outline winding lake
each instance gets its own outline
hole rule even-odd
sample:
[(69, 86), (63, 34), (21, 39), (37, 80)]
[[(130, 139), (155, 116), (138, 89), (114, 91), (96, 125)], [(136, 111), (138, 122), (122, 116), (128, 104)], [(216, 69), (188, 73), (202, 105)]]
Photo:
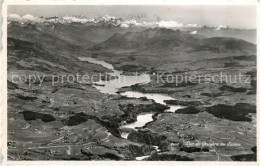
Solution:
[[(108, 73), (108, 74), (112, 76), (117, 76), (113, 79), (109, 80), (100, 80), (96, 82), (95, 83), (94, 87), (98, 89), (101, 93), (113, 94), (115, 95), (118, 90), (119, 89), (126, 86), (129, 86), (137, 84), (145, 84), (150, 82), (151, 80), (149, 75), (148, 74), (132, 75), (131, 76), (127, 75), (123, 75), (122, 72), (114, 69), (113, 65), (110, 64), (106, 62), (98, 60), (94, 58), (86, 57), (80, 57), (79, 59), (82, 61), (87, 61), (87, 62), (100, 65), (112, 71)], [(166, 100), (176, 100), (172, 97), (164, 94), (154, 93), (145, 93), (133, 91), (125, 91), (127, 92), (120, 93), (120, 95), (133, 98), (138, 98), (145, 97), (149, 99), (153, 99), (156, 103), (159, 103), (165, 105), (167, 104), (163, 101)], [(122, 125), (121, 128), (125, 128), (134, 129), (138, 127), (142, 127), (149, 122), (153, 121), (152, 115), (153, 117), (154, 113), (155, 112), (150, 112), (146, 113), (142, 113), (137, 116), (137, 121), (136, 121), (132, 123)], [(184, 107), (182, 106), (175, 106), (167, 105), (170, 107), (167, 111), (166, 109), (165, 112), (174, 112), (178, 109)], [(121, 136), (126, 139), (129, 133), (123, 132)]]

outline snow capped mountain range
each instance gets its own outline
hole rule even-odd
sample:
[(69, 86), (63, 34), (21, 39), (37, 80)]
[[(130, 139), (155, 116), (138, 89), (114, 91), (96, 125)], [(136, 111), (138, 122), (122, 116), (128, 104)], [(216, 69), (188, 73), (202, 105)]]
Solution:
[[(79, 16), (47, 17), (36, 17), (32, 15), (28, 14), (22, 16), (15, 14), (10, 14), (8, 17), (8, 24), (11, 26), (15, 24), (17, 26), (29, 26), (34, 25), (39, 29), (51, 27), (54, 28), (55, 24), (62, 29), (66, 28), (64, 27), (76, 26), (83, 31), (86, 31), (87, 28), (89, 32), (88, 36), (93, 36), (92, 33), (97, 35), (95, 37), (91, 38), (91, 42), (95, 40), (99, 34), (103, 41), (103, 36), (106, 36), (106, 39), (116, 32), (121, 33), (125, 33), (128, 31), (139, 31), (151, 28), (163, 28), (176, 30), (178, 29), (186, 32), (193, 35), (201, 35), (207, 37), (233, 37), (241, 39), (248, 41), (252, 43), (256, 43), (256, 29), (241, 29), (233, 28), (224, 25), (220, 25), (215, 27), (211, 27), (202, 25), (194, 24), (187, 24), (173, 20), (169, 21), (164, 20), (152, 21), (142, 21), (131, 18), (124, 19), (108, 15), (106, 15), (96, 18), (89, 18), (85, 16)], [(98, 38), (96, 42), (101, 42)], [(91, 28), (96, 28), (94, 27), (99, 27), (94, 30)], [(11, 25), (10, 23), (15, 23)], [(17, 22), (20, 24), (16, 24)], [(69, 29), (66, 30), (70, 31)]]
[(103, 23), (116, 26), (119, 26), (123, 28), (127, 28), (132, 26), (149, 27), (154, 28), (152, 27), (171, 28), (176, 28), (189, 27), (193, 28), (198, 27), (202, 27), (202, 25), (192, 24), (185, 24), (180, 22), (174, 21), (166, 21), (162, 20), (160, 21), (148, 22), (144, 21), (140, 22), (134, 19), (128, 19), (130, 20), (115, 17), (113, 16), (105, 15), (101, 17), (97, 18), (88, 18), (84, 16), (74, 16), (54, 17), (36, 17), (32, 15), (27, 14), (23, 16), (22, 16), (15, 14), (11, 14), (7, 17), (9, 22), (16, 21), (22, 23), (59, 23), (63, 24), (76, 22), (74, 23), (80, 23), (84, 24), (89, 23)]

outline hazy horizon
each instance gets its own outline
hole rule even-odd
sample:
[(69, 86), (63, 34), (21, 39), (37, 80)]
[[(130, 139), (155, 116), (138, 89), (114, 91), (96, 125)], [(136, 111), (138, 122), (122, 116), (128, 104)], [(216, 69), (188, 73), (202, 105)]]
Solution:
[(256, 10), (255, 6), (196, 6), (192, 5), (188, 6), (134, 6), (127, 5), (121, 6), (110, 5), (110, 6), (95, 5), (97, 6), (89, 5), (80, 6), (58, 5), (53, 6), (47, 5), (46, 6), (40, 5), (41, 6), (33, 5), (29, 6), (19, 5), (12, 5), (8, 7), (8, 14), (15, 14), (22, 15), (29, 14), (40, 17), (40, 16), (47, 17), (56, 16), (77, 15), (81, 15), (85, 16), (89, 18), (96, 18), (105, 14), (117, 17), (126, 18), (132, 18), (136, 19), (140, 21), (162, 21), (160, 20), (169, 21), (175, 21), (186, 24), (196, 24), (217, 27), (221, 25), (225, 26), (229, 26), (235, 28), (256, 29), (257, 25), (256, 20)]

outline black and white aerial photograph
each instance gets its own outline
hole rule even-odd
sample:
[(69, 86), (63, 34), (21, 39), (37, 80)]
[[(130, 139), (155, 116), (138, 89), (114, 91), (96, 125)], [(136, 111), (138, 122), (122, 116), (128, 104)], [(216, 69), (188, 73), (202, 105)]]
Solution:
[(170, 161), (250, 161), (250, 163), (257, 161), (256, 111), (257, 77), (257, 8), (253, 5), (111, 5), (7, 5), (7, 81), (7, 161)]

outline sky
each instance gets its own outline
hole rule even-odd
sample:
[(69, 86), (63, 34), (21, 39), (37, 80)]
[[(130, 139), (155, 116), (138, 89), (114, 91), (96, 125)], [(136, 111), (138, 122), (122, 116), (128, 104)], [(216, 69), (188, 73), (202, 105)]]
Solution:
[(189, 5), (183, 6), (178, 5), (172, 6), (149, 6), (145, 5), (141, 6), (135, 6), (131, 5), (125, 6), (105, 5), (93, 6), (88, 5), (80, 6), (73, 5), (68, 6), (62, 5), (58, 5), (52, 6), (48, 5), (44, 6), (42, 5), (38, 6), (32, 5), (22, 5), (20, 6), (8, 6), (8, 14), (17, 14), (21, 16), (26, 14), (30, 14), (34, 16), (41, 16), (45, 17), (56, 16), (64, 16), (68, 15), (77, 16), (81, 15), (86, 16), (89, 18), (94, 18), (105, 15), (105, 14), (117, 17), (126, 18), (132, 18), (141, 21), (160, 21), (162, 20), (167, 21), (171, 20), (180, 22), (186, 24), (197, 24), (216, 27), (220, 25), (229, 26), (235, 28), (256, 29), (257, 25), (256, 20), (256, 6), (244, 6), (240, 5), (224, 6), (223, 5), (219, 6), (213, 5), (215, 6), (187, 6)]

